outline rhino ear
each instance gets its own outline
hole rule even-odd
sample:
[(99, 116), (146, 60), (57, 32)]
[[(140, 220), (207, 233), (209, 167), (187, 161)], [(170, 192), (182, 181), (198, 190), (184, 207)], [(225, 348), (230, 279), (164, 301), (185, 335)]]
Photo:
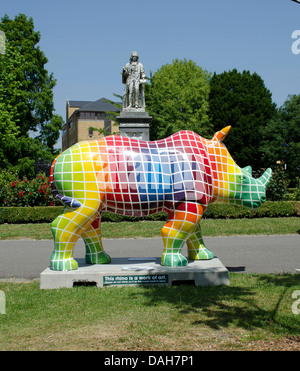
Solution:
[(222, 130), (215, 133), (212, 139), (213, 141), (217, 141), (222, 142), (226, 137), (228, 135), (231, 128), (231, 126), (228, 126), (222, 129)]
[(252, 176), (252, 167), (251, 166), (247, 166), (242, 169), (244, 170), (249, 174)]

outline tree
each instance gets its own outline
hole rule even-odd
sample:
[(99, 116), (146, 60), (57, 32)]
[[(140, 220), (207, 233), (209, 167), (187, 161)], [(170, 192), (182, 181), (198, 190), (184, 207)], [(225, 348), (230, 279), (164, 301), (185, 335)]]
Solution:
[(18, 115), (18, 111), (20, 103), (20, 97), (21, 95), (20, 90), (21, 84), (18, 78), (19, 67), (24, 63), (24, 58), (17, 52), (13, 51), (11, 47), (7, 47), (5, 57), (0, 55), (0, 168), (6, 168), (9, 164), (9, 154), (14, 150), (14, 146), (19, 135), (19, 129), (17, 125), (19, 121)]
[(286, 165), (284, 166), (287, 178), (292, 181), (291, 185), (295, 184), (296, 178), (300, 176), (300, 133), (299, 129), (300, 125), (300, 94), (298, 95), (289, 95), (288, 98), (279, 109), (275, 117), (267, 123), (267, 125), (261, 128), (259, 135), (261, 139), (260, 151), (264, 153), (263, 160), (264, 166), (269, 166), (275, 168), (277, 162), (279, 161)]
[(150, 77), (150, 83), (145, 85), (146, 109), (153, 118), (150, 127), (150, 136), (152, 140), (164, 138), (180, 130), (192, 130), (204, 136), (211, 136), (213, 131), (208, 116), (208, 108), (209, 82), (210, 74), (197, 65), (193, 61), (175, 59), (173, 63), (164, 65)]
[(239, 165), (243, 167), (251, 164), (256, 171), (262, 167), (262, 154), (259, 150), (259, 143), (260, 139), (258, 134), (260, 128), (266, 125), (276, 112), (276, 106), (272, 101), (271, 93), (265, 86), (261, 77), (255, 73), (252, 74), (248, 71), (238, 72), (235, 68), (231, 71), (218, 74), (214, 73), (212, 77), (210, 85), (209, 107), (209, 115), (214, 127), (214, 131), (217, 131), (228, 125), (232, 126), (231, 135), (225, 143), (232, 156)]
[(41, 124), (41, 128), (40, 133), (37, 138), (55, 155), (57, 152), (54, 148), (54, 147), (56, 143), (59, 138), (60, 133), (59, 130), (61, 130), (64, 124), (64, 120), (63, 119), (60, 115), (54, 114), (53, 115), (50, 121), (45, 122)]
[[(49, 75), (45, 67), (48, 60), (37, 45), (40, 40), (40, 33), (35, 31), (32, 18), (27, 19), (26, 15), (20, 13), (13, 21), (6, 15), (1, 19), (0, 28), (6, 35), (6, 47), (5, 54), (0, 55), (0, 104), (2, 109), (0, 114), (1, 136), (0, 141), (5, 144), (0, 153), (0, 159), (1, 165), (7, 167), (20, 166), (20, 163), (32, 163), (32, 160), (49, 160), (55, 152), (53, 147), (59, 136), (59, 132), (62, 128), (63, 121), (61, 117), (54, 114), (53, 89), (56, 83), (53, 74)], [(29, 137), (29, 130), (39, 133), (35, 139)]]

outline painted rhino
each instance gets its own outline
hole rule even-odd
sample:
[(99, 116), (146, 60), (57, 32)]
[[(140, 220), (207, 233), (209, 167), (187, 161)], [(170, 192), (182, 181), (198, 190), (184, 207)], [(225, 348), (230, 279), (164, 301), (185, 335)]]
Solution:
[(210, 141), (190, 131), (181, 131), (165, 139), (149, 142), (121, 136), (110, 136), (102, 139), (80, 142), (67, 149), (54, 160), (51, 170), (51, 183), (53, 192), (65, 205), (64, 212), (51, 223), (55, 246), (51, 259), (51, 269), (56, 270), (68, 270), (77, 269), (78, 265), (73, 258), (74, 245), (80, 236), (84, 239), (86, 250), (86, 262), (92, 264), (110, 263), (110, 258), (105, 252), (102, 245), (100, 224), (102, 210), (120, 214), (134, 216), (143, 216), (163, 211), (167, 212), (169, 219), (161, 231), (164, 248), (160, 264), (167, 266), (184, 266), (188, 264), (187, 259), (180, 253), (186, 241), (189, 260), (212, 259), (214, 254), (205, 247), (201, 234), (200, 221), (208, 205), (215, 201), (237, 204), (251, 208), (258, 208), (266, 199), (265, 192), (272, 175), (272, 170), (268, 168), (260, 178), (254, 180), (250, 166), (242, 169), (234, 162), (227, 149), (222, 142), (231, 129), (229, 125), (215, 134)]

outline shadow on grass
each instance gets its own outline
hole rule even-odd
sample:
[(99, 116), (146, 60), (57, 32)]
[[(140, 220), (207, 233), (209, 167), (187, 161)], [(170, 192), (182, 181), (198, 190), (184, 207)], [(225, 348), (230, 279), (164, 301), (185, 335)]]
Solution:
[(291, 298), (292, 286), (295, 289), (300, 286), (300, 275), (288, 275), (251, 275), (248, 286), (245, 282), (247, 275), (245, 275), (243, 285), (239, 284), (235, 286), (202, 287), (188, 286), (166, 287), (149, 287), (145, 288), (142, 294), (147, 297), (148, 305), (154, 307), (167, 302), (180, 315), (190, 316), (191, 320), (190, 325), (206, 325), (213, 329), (218, 330), (232, 326), (242, 328), (246, 330), (263, 329), (282, 334), (297, 335), (300, 331), (300, 316), (292, 315), (290, 303), (288, 308), (282, 309), (282, 305), (287, 300), (292, 303)]

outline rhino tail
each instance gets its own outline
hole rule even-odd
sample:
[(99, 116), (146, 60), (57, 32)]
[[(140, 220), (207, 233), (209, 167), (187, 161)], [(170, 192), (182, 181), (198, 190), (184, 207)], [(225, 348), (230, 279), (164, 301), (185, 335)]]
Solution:
[(53, 173), (54, 171), (54, 167), (57, 157), (53, 162), (51, 167), (50, 176), (50, 181), (52, 192), (57, 199), (58, 199), (67, 206), (71, 207), (72, 208), (77, 208), (82, 206), (82, 204), (77, 200), (71, 197), (67, 196), (61, 195), (57, 189), (56, 185), (55, 185)]

